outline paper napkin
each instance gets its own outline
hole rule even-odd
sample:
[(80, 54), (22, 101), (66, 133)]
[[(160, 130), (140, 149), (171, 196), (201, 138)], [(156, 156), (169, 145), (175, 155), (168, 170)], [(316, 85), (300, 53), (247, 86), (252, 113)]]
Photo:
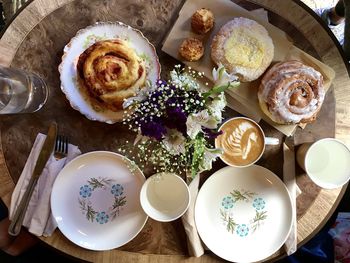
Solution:
[[(68, 162), (81, 154), (79, 147), (69, 144), (68, 147), (68, 153), (67, 157), (59, 160), (56, 160), (52, 154), (49, 159), (40, 177), (34, 190), (27, 209), (23, 224), (32, 234), (39, 236), (50, 236), (57, 226), (51, 212), (50, 201), (50, 197), (53, 184), (58, 174), (64, 166)], [(38, 133), (29, 156), (21, 175), (12, 195), (10, 209), (10, 214), (9, 218), (12, 219), (16, 209), (19, 204), (22, 197), (26, 190), (40, 152), (45, 140), (46, 135)]]
[(181, 218), (184, 226), (187, 237), (187, 242), (189, 255), (192, 256), (199, 257), (204, 254), (204, 249), (199, 236), (197, 230), (194, 217), (195, 203), (197, 197), (199, 185), (200, 177), (199, 173), (192, 181), (189, 185), (189, 189), (191, 198), (189, 207), (185, 214)]
[(285, 243), (285, 249), (287, 254), (290, 255), (294, 253), (297, 249), (297, 227), (296, 204), (296, 198), (301, 192), (296, 183), (295, 174), (295, 161), (294, 148), (288, 147), (286, 143), (283, 143), (283, 154), (284, 158), (283, 169), (283, 180), (289, 192), (291, 198), (292, 204), (292, 226), (291, 231)]

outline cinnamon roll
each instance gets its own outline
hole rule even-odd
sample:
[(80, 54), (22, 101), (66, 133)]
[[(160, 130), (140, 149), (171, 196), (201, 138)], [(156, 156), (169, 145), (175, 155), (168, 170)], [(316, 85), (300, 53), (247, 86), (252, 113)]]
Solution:
[(307, 123), (315, 120), (324, 100), (325, 92), (323, 85), (323, 78), (320, 72), (317, 71), (313, 68), (297, 61), (285, 61), (276, 64), (267, 71), (263, 77), (258, 92), (259, 103), (263, 112), (269, 116), (273, 121), (282, 124), (288, 124)]
[(261, 76), (270, 64), (274, 56), (274, 47), (273, 42), (265, 28), (254, 20), (242, 17), (237, 17), (225, 24), (214, 37), (211, 46), (211, 59), (218, 65), (222, 64), (229, 73), (234, 74), (243, 82), (248, 81), (253, 81)]
[(107, 108), (113, 111), (118, 111), (122, 110), (122, 106), (124, 99), (132, 96), (144, 85), (146, 78), (146, 70), (144, 62), (128, 44), (127, 42), (120, 39), (114, 39), (97, 42), (84, 51), (80, 56), (78, 61), (77, 68), (79, 75), (90, 95), (94, 97), (98, 101)]

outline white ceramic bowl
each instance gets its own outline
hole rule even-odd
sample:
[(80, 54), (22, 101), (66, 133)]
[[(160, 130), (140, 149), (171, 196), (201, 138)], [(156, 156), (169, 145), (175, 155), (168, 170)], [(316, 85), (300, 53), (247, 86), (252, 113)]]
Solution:
[(190, 201), (190, 197), (189, 188), (182, 178), (177, 175), (170, 173), (159, 173), (148, 178), (142, 187), (140, 195), (140, 199), (141, 205), (146, 214), (153, 219), (162, 222), (167, 222), (175, 220), (183, 215), (189, 207)]

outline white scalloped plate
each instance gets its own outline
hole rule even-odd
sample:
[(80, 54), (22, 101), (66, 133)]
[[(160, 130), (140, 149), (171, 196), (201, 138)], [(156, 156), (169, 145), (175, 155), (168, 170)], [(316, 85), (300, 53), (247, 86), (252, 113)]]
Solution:
[(292, 219), (293, 214), (290, 196), (286, 187), (282, 181), (273, 173), (267, 169), (257, 165), (253, 165), (245, 168), (226, 167), (219, 170), (209, 177), (201, 188), (197, 197), (195, 208), (195, 220), (199, 235), (208, 248), (214, 253), (223, 259), (234, 262), (253, 262), (262, 260), (276, 252), (285, 242), (291, 229)]
[(122, 120), (123, 116), (123, 111), (116, 112), (98, 107), (92, 105), (87, 95), (82, 92), (77, 78), (78, 74), (76, 66), (79, 56), (87, 48), (97, 41), (111, 39), (120, 38), (128, 41), (130, 45), (136, 52), (140, 56), (145, 59), (147, 72), (147, 79), (154, 83), (159, 79), (160, 73), (160, 64), (154, 47), (142, 33), (141, 31), (119, 22), (100, 22), (78, 31), (76, 35), (64, 48), (64, 53), (62, 57), (62, 61), (58, 68), (60, 73), (61, 88), (73, 108), (81, 113), (91, 120), (105, 122), (111, 124)]
[(72, 242), (82, 247), (92, 250), (107, 250), (116, 248), (121, 246), (132, 240), (143, 228), (148, 218), (141, 207), (140, 200), (140, 190), (145, 181), (145, 178), (141, 170), (125, 157), (116, 153), (104, 151), (97, 151), (84, 154), (74, 159), (63, 168), (58, 175), (53, 186), (51, 196), (51, 210), (61, 232)]

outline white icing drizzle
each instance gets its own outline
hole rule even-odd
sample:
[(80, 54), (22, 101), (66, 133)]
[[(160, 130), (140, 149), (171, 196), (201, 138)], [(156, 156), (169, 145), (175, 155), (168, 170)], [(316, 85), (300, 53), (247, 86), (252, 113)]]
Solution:
[[(273, 118), (279, 121), (297, 123), (304, 119), (310, 118), (318, 111), (322, 104), (324, 99), (325, 93), (323, 86), (323, 79), (321, 74), (316, 70), (297, 61), (290, 61), (283, 63), (279, 63), (273, 66), (266, 74), (262, 80), (258, 95), (259, 100), (267, 103), (271, 96), (275, 96), (275, 105), (269, 108)], [(311, 91), (312, 97), (307, 105), (301, 107), (290, 104), (290, 100), (295, 90), (291, 89), (292, 85), (301, 86), (307, 85), (305, 86)], [(314, 86), (310, 85), (311, 80), (316, 85)], [(295, 85), (299, 83), (301, 85)]]

